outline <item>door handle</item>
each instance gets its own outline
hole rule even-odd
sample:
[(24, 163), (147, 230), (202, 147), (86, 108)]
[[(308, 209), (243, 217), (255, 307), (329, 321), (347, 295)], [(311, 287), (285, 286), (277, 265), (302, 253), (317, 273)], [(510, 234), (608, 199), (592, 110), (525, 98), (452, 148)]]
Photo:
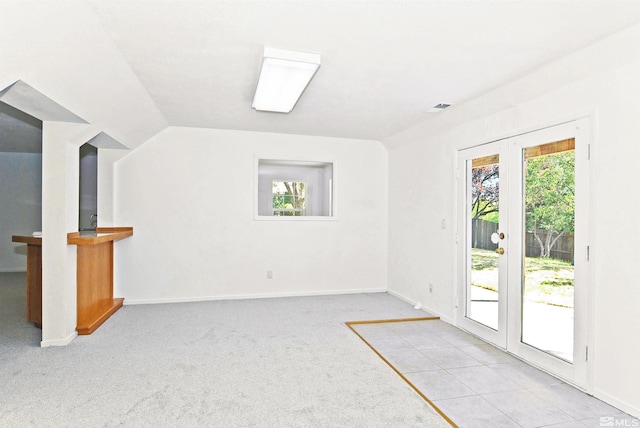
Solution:
[(503, 255), (505, 252), (504, 248), (500, 247), (495, 250), (495, 252), (498, 254)]
[(497, 244), (499, 241), (504, 239), (505, 238), (505, 234), (501, 232), (500, 233), (496, 232), (494, 232), (493, 234), (492, 232), (491, 239), (490, 237), (492, 243)]

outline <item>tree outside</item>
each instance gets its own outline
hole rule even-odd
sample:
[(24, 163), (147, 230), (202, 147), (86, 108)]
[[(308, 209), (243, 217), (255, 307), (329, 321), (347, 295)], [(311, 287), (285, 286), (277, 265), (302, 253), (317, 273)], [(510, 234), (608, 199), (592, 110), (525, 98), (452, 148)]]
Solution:
[(279, 216), (299, 216), (304, 215), (306, 194), (306, 186), (304, 182), (273, 181), (272, 186), (272, 199), (274, 215)]
[[(525, 294), (528, 299), (536, 302), (568, 307), (573, 307), (573, 263), (554, 259), (550, 257), (552, 249), (563, 235), (574, 232), (575, 185), (574, 181), (575, 161), (574, 150), (569, 150), (527, 159), (524, 165), (525, 178), (524, 183), (525, 222), (526, 230), (533, 234), (539, 248), (537, 256), (524, 258)], [(497, 223), (499, 207), (499, 169), (498, 164), (472, 168), (472, 217), (476, 219)], [(497, 292), (498, 255), (493, 251), (482, 250), (474, 243), (471, 256), (472, 268), (472, 285)]]
[[(550, 257), (553, 247), (563, 235), (574, 232), (575, 180), (574, 176), (575, 166), (574, 150), (570, 150), (531, 158), (525, 162), (525, 221), (527, 231), (532, 233), (539, 247), (539, 257)], [(499, 203), (499, 166), (496, 164), (472, 168), (472, 195), (471, 208), (472, 218), (491, 222), (498, 223)]]
[(473, 219), (481, 219), (498, 223), (499, 201), (499, 166), (496, 164), (472, 168), (472, 213)]
[(552, 248), (563, 235), (574, 231), (575, 181), (574, 175), (575, 167), (575, 161), (574, 150), (527, 159), (525, 166), (525, 216), (527, 230), (532, 232), (540, 248), (540, 257), (550, 257)]

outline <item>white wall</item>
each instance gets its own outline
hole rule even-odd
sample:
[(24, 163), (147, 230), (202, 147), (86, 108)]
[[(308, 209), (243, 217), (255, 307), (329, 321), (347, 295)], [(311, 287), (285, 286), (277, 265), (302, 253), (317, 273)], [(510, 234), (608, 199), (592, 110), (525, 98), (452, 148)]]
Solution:
[(98, 227), (106, 227), (117, 226), (114, 222), (114, 175), (115, 163), (129, 152), (128, 150), (114, 149), (98, 149), (98, 156)]
[(0, 272), (19, 271), (26, 271), (26, 244), (11, 243), (11, 235), (30, 235), (34, 231), (40, 231), (42, 226), (41, 222), (42, 192), (41, 186), (42, 180), (42, 155), (38, 153), (26, 153), (0, 152)]
[[(413, 143), (401, 146), (389, 151), (389, 278), (388, 286), (390, 291), (411, 302), (420, 303), (429, 311), (437, 313), (444, 319), (451, 322), (453, 318), (452, 265), (453, 243), (453, 196), (451, 148), (437, 141), (432, 142), (426, 137), (420, 139), (418, 144)], [(428, 292), (429, 284), (433, 284), (433, 293)]]
[[(590, 390), (595, 395), (636, 416), (640, 415), (640, 365), (636, 362), (640, 351), (640, 290), (636, 263), (640, 258), (640, 231), (636, 214), (640, 211), (640, 199), (637, 194), (638, 170), (637, 162), (640, 157), (640, 129), (637, 124), (640, 113), (640, 63), (636, 56), (625, 58), (624, 53), (635, 53), (640, 43), (640, 27), (635, 27), (482, 97), (466, 106), (443, 113), (442, 117), (421, 124), (385, 141), (389, 149), (389, 207), (389, 289), (412, 301), (417, 301), (450, 319), (454, 318), (455, 275), (454, 182), (454, 160), (456, 148), (467, 147), (585, 116), (590, 117), (592, 125), (592, 254), (591, 271), (593, 316), (592, 320)], [(434, 283), (434, 294), (428, 294), (428, 282)], [(607, 62), (613, 53), (618, 56), (615, 62)], [(581, 78), (567, 79), (572, 74)], [(447, 229), (441, 228), (443, 218)]]
[(76, 337), (76, 246), (67, 244), (67, 233), (78, 231), (79, 187), (79, 147), (68, 141), (87, 126), (83, 124), (79, 124), (43, 121), (42, 205), (42, 298), (42, 346), (66, 345)]
[[(172, 127), (164, 131), (115, 164), (115, 221), (118, 226), (134, 226), (134, 236), (116, 243), (116, 295), (125, 297), (125, 303), (176, 301), (241, 297), (373, 291), (386, 291), (387, 268), (387, 152), (380, 142), (264, 133)], [(335, 193), (339, 207), (338, 220), (297, 221), (254, 220), (255, 176), (255, 158), (257, 154), (272, 158), (283, 156), (336, 162)], [(273, 270), (273, 280), (266, 279), (266, 270)]]

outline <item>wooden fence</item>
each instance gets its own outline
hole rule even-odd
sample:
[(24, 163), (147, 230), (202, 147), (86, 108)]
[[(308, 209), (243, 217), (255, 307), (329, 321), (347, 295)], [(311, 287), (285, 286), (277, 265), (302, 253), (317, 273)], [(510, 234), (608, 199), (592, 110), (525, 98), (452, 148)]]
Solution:
[(472, 248), (476, 248), (490, 250), (495, 250), (498, 246), (491, 242), (491, 234), (498, 232), (498, 224), (479, 219), (472, 219)]
[[(491, 235), (498, 231), (498, 224), (475, 218), (472, 222), (472, 244), (473, 248), (477, 248), (491, 250), (495, 250), (498, 245), (491, 243)], [(573, 263), (574, 249), (574, 233), (566, 233), (556, 241), (551, 251), (551, 258), (563, 260)], [(540, 257), (540, 247), (532, 232), (527, 232), (525, 237), (526, 253), (526, 257)], [(547, 235), (545, 231), (539, 231), (538, 234), (544, 243)]]

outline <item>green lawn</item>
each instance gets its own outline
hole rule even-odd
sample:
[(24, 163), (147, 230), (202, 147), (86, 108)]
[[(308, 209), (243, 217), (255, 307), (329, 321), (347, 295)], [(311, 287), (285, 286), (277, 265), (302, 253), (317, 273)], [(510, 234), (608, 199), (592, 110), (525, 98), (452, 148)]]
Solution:
[[(573, 285), (574, 267), (569, 263), (561, 260), (545, 258), (526, 257), (524, 266), (525, 284), (525, 300), (567, 307), (573, 307)], [(472, 285), (497, 292), (498, 254), (491, 250), (472, 249)]]

